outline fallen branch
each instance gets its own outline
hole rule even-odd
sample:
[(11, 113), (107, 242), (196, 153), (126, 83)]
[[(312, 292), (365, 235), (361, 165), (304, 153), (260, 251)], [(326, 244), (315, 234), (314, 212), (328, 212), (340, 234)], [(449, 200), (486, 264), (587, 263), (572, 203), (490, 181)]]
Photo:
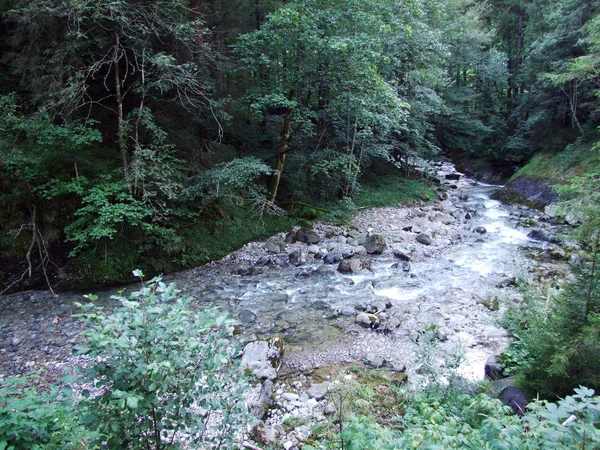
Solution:
[(249, 450), (263, 450), (262, 448), (258, 447), (246, 442), (242, 443), (243, 447)]

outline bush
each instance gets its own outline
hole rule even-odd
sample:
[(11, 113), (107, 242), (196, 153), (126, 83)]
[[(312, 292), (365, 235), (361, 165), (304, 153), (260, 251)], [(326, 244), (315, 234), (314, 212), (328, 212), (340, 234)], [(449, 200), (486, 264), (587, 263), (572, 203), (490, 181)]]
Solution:
[[(26, 377), (10, 377), (0, 382), (0, 450), (56, 449), (61, 450), (90, 449), (95, 448), (90, 443), (98, 436), (86, 430), (80, 423), (78, 415), (71, 409), (72, 405), (68, 402), (69, 392), (60, 392), (55, 389), (48, 393), (41, 393), (31, 386), (35, 376), (32, 374)], [(60, 401), (61, 396), (66, 399)]]
[[(94, 358), (88, 368), (84, 370), (84, 379), (98, 388), (101, 394), (94, 396), (89, 393), (87, 422), (91, 428), (107, 435), (107, 448), (118, 449), (128, 448), (161, 449), (177, 445), (179, 440), (200, 444), (203, 449), (230, 447), (242, 424), (249, 420), (241, 397), (246, 385), (233, 358), (239, 352), (232, 340), (233, 322), (224, 316), (217, 317), (215, 309), (194, 312), (190, 307), (190, 299), (180, 297), (173, 284), (167, 286), (158, 278), (142, 284), (141, 289), (128, 297), (116, 296), (122, 306), (110, 315), (99, 315), (99, 309), (92, 304), (83, 305), (87, 312), (81, 316), (94, 325), (86, 334), (88, 347), (78, 347), (75, 352)], [(135, 270), (134, 275), (142, 277), (141, 272)]]

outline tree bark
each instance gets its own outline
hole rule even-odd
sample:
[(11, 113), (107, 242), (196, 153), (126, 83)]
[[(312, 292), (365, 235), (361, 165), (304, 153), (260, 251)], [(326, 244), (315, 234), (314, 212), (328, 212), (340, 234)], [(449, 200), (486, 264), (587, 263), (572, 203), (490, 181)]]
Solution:
[[(276, 198), (281, 177), (284, 167), (286, 155), (289, 148), (289, 142), (291, 127), (292, 117), (294, 109), (291, 105), (287, 105), (286, 112), (281, 133), (281, 142), (279, 146), (276, 158), (276, 171), (277, 171), (272, 180), (270, 191), (271, 196), (270, 200), (273, 204)], [(288, 100), (291, 101), (295, 95), (295, 88), (289, 91)]]
[(118, 142), (122, 160), (122, 167), (124, 179), (130, 193), (132, 191), (131, 187), (128, 163), (128, 154), (125, 133), (125, 125), (123, 115), (123, 99), (120, 75), (117, 59), (113, 64), (115, 76), (115, 87), (117, 107), (118, 135)]

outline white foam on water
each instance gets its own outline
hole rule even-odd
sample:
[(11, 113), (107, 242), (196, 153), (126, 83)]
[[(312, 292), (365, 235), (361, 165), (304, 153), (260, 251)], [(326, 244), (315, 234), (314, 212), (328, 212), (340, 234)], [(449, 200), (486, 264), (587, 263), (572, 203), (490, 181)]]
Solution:
[(406, 290), (406, 288), (395, 287), (379, 290), (374, 291), (376, 295), (385, 297), (389, 298), (393, 300), (404, 301), (415, 299), (419, 294), (422, 289), (416, 290)]

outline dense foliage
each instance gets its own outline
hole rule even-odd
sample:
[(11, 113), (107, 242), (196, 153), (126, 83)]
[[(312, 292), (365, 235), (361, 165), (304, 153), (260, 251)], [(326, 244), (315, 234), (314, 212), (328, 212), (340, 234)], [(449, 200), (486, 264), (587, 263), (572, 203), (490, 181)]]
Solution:
[(556, 5), (545, 2), (445, 0), (391, 1), (241, 1), (233, 10), (222, 0), (106, 1), (7, 0), (0, 3), (1, 109), (0, 143), (2, 256), (10, 269), (4, 282), (20, 283), (37, 274), (49, 284), (61, 277), (102, 281), (123, 278), (136, 265), (155, 272), (201, 262), (220, 252), (199, 235), (212, 234), (215, 222), (228, 218), (234, 227), (240, 207), (272, 231), (282, 224), (271, 215), (297, 211), (297, 203), (328, 209), (348, 209), (368, 177), (379, 176), (384, 162), (410, 176), (414, 157), (431, 157), (443, 151), (464, 157), (511, 166), (541, 148), (561, 147), (598, 125), (597, 105), (599, 32), (597, 7), (583, 0), (562, 0)]
[(128, 296), (115, 296), (121, 306), (106, 316), (93, 302), (81, 305), (85, 312), (80, 316), (90, 324), (84, 343), (75, 349), (75, 353), (88, 357), (79, 377), (69, 381), (78, 385), (79, 397), (73, 400), (69, 389), (55, 390), (42, 395), (30, 385), (36, 379), (31, 375), (27, 378), (11, 377), (0, 381), (0, 449), (82, 449), (86, 448), (141, 449), (179, 448), (183, 442), (203, 449), (232, 448), (234, 438), (240, 433), (240, 425), (252, 423), (243, 399), (248, 384), (235, 359), (239, 351), (232, 338), (233, 322), (225, 316), (218, 316), (215, 310), (194, 311), (190, 306), (190, 300), (180, 296), (174, 285), (165, 285), (159, 278), (141, 284), (140, 289)]

